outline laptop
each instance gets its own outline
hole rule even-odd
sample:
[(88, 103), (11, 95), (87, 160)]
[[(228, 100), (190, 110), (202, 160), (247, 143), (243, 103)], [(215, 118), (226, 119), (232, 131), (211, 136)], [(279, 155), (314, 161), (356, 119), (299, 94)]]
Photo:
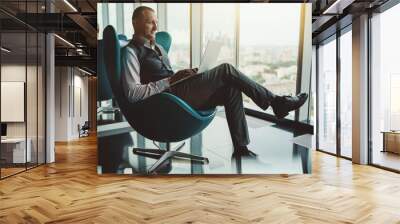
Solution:
[(206, 71), (210, 69), (216, 65), (217, 61), (222, 45), (223, 44), (219, 41), (208, 41), (202, 59), (201, 63), (199, 67), (198, 73), (201, 73)]
[[(204, 72), (212, 68), (216, 65), (219, 54), (222, 46), (222, 42), (218, 41), (210, 40), (207, 43), (205, 50), (203, 54), (201, 63), (198, 70), (197, 74)], [(175, 85), (184, 81), (196, 75), (192, 75), (179, 80), (172, 85)]]

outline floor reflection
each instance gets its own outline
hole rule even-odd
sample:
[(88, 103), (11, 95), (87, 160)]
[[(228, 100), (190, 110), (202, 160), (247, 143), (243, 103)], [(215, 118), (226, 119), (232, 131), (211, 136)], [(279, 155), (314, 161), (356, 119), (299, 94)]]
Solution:
[[(217, 116), (211, 124), (201, 133), (186, 140), (181, 152), (207, 157), (211, 163), (207, 164), (202, 164), (195, 161), (175, 158), (166, 162), (163, 166), (157, 173), (162, 174), (302, 174), (311, 172), (311, 153), (309, 148), (293, 143), (293, 138), (298, 135), (291, 132), (272, 125), (257, 126), (256, 128), (249, 127), (251, 142), (248, 148), (259, 155), (256, 159), (232, 156), (232, 146), (226, 121), (224, 117)], [(158, 144), (160, 148), (165, 148), (165, 143), (154, 142), (142, 136), (134, 131), (124, 133), (112, 134), (100, 133), (98, 139), (99, 173), (138, 174), (146, 174), (148, 170), (158, 159), (137, 155), (132, 152), (132, 148), (147, 148), (156, 149)], [(170, 144), (172, 149), (183, 142)]]

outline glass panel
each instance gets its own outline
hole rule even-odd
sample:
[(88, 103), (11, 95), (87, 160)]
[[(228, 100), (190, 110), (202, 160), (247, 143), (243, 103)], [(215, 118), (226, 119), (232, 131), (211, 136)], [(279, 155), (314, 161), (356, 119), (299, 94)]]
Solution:
[(134, 9), (134, 3), (125, 3), (123, 7), (124, 21), (124, 35), (129, 39), (131, 39), (134, 32), (132, 22), (132, 17)]
[(37, 131), (37, 126), (37, 102), (37, 79), (38, 69), (37, 65), (38, 61), (38, 48), (37, 50), (38, 42), (38, 36), (36, 32), (27, 32), (28, 44), (28, 51), (27, 74), (26, 87), (27, 91), (26, 96), (26, 100), (27, 108), (26, 106), (27, 116), (27, 146), (28, 154), (27, 167), (37, 166)]
[(157, 14), (157, 3), (141, 3), (142, 6), (146, 6), (151, 8), (154, 9), (156, 16)]
[(310, 104), (310, 108), (309, 112), (310, 124), (316, 124), (316, 120), (314, 119), (316, 118), (315, 114), (316, 110), (315, 111), (316, 105), (316, 63), (317, 63), (316, 58), (316, 48), (314, 45), (312, 48), (312, 68), (311, 73), (312, 71), (311, 80), (311, 85)]
[(102, 39), (102, 34), (105, 27), (104, 25), (103, 16), (103, 5), (102, 3), (98, 3), (97, 6), (97, 16), (98, 20), (97, 18), (98, 33), (98, 37), (96, 38), (101, 39)]
[[(296, 94), (297, 63), (300, 29), (300, 4), (258, 4), (240, 4), (240, 19), (239, 68), (252, 79), (266, 87), (276, 94)], [(246, 106), (253, 109), (260, 110), (248, 97), (244, 97), (244, 101), (247, 102)], [(294, 112), (291, 112), (287, 118), (294, 119)], [(266, 111), (272, 114), (272, 109), (270, 108)]]
[(176, 71), (178, 70), (185, 69), (190, 67), (190, 5), (181, 3), (168, 3), (167, 6), (167, 30), (172, 37), (173, 37), (171, 47), (169, 52), (169, 56), (172, 68)]
[(42, 164), (45, 163), (45, 106), (45, 61), (46, 57), (45, 46), (45, 34), (40, 33), (38, 37), (39, 38), (38, 43), (38, 75), (37, 79), (38, 85), (38, 106), (37, 104), (38, 110), (38, 141), (37, 145), (38, 149), (38, 164)]
[(372, 163), (393, 169), (400, 170), (400, 108), (398, 97), (400, 94), (400, 64), (398, 58), (400, 50), (400, 34), (396, 28), (400, 19), (400, 3), (392, 8), (380, 14), (375, 15), (372, 19), (372, 53), (372, 71), (371, 86), (372, 90), (371, 105), (371, 119), (372, 123), (371, 127), (372, 139)]
[(319, 121), (319, 149), (336, 154), (336, 41), (335, 39), (325, 44), (320, 46), (318, 50), (319, 50), (319, 55), (318, 59), (319, 69), (318, 73), (319, 77), (319, 82), (318, 86), (319, 90), (319, 101), (318, 105), (319, 107), (318, 111)]
[(340, 37), (340, 95), (340, 101), (341, 139), (341, 145), (340, 149), (341, 151), (341, 155), (351, 158), (352, 156), (352, 34), (351, 30)]
[(124, 19), (124, 15), (123, 17), (124, 10), (123, 8), (124, 4), (122, 3), (117, 3), (116, 6), (116, 11), (117, 19), (116, 17), (117, 23), (117, 25), (116, 30), (118, 34), (123, 34), (124, 32), (124, 26), (125, 28)]
[[(37, 102), (37, 82), (38, 66), (37, 68), (38, 60), (38, 33), (34, 30), (27, 30), (27, 65), (26, 88), (26, 123), (27, 137), (26, 141), (27, 145), (27, 168), (33, 167), (37, 165), (37, 160), (38, 156), (37, 149)], [(27, 13), (38, 13), (39, 9), (38, 2), (28, 2), (27, 9)]]
[(112, 25), (116, 30), (117, 26), (117, 16), (116, 7), (116, 3), (109, 3), (108, 6), (108, 19), (109, 23), (106, 25)]
[(202, 53), (203, 53), (209, 40), (221, 41), (223, 45), (222, 46), (216, 65), (226, 62), (235, 65), (235, 4), (219, 3), (209, 3), (203, 5), (202, 42)]
[(30, 151), (26, 152), (26, 138), (25, 107), (26, 73), (27, 66), (26, 65), (26, 32), (20, 32), (18, 33), (15, 32), (11, 33), (1, 33), (1, 47), (7, 51), (1, 50), (1, 102), (1, 119), (3, 128), (1, 143), (1, 155), (2, 177), (8, 176), (18, 172), (25, 170), (25, 165), (26, 159), (30, 160)]

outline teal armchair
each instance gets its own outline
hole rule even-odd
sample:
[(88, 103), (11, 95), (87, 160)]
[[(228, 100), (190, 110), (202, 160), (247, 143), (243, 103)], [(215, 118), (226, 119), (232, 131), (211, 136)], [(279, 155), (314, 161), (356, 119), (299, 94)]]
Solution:
[[(157, 170), (166, 162), (175, 157), (197, 161), (203, 163), (209, 163), (208, 158), (197, 155), (179, 152), (184, 144), (180, 145), (177, 149), (171, 151), (170, 142), (178, 142), (186, 139), (202, 131), (213, 119), (215, 115), (215, 108), (210, 110), (202, 111), (197, 111), (181, 99), (174, 95), (169, 93), (163, 93), (157, 94), (143, 100), (133, 103), (129, 102), (122, 91), (121, 84), (121, 52), (117, 34), (112, 26), (107, 26), (103, 32), (104, 50), (107, 54), (103, 54), (108, 81), (110, 84), (112, 92), (120, 108), (122, 113), (131, 126), (135, 130), (143, 136), (151, 140), (166, 143), (166, 149), (160, 149), (134, 148), (133, 153), (140, 155), (159, 159), (149, 168), (148, 173), (157, 173)], [(171, 43), (171, 38), (168, 33), (164, 32), (156, 35), (156, 41), (168, 51)]]

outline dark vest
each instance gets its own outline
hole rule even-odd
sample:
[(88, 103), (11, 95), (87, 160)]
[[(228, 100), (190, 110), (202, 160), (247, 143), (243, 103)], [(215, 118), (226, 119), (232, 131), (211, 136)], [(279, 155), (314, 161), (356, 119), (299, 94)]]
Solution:
[(138, 58), (140, 65), (140, 78), (142, 84), (146, 84), (150, 82), (153, 82), (172, 76), (174, 73), (171, 66), (166, 52), (161, 45), (156, 44), (156, 50), (160, 50), (161, 56), (154, 50), (145, 46), (144, 44), (138, 41), (133, 38), (129, 44), (134, 50)]

